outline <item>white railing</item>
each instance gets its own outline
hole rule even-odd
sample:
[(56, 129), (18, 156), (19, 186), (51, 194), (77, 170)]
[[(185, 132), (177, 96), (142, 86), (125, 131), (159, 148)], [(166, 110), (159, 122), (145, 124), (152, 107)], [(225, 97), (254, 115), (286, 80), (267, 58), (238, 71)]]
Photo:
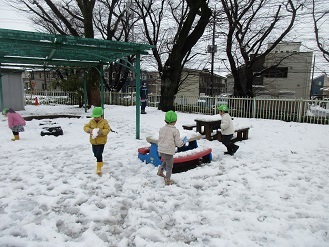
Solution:
[[(329, 100), (314, 100), (292, 99), (257, 98), (222, 97), (204, 97), (182, 96), (176, 98), (174, 102), (175, 110), (183, 112), (199, 113), (213, 115), (218, 114), (218, 106), (222, 104), (227, 104), (230, 109), (230, 113), (232, 117), (250, 118), (273, 119), (287, 121), (312, 123), (321, 124), (329, 124)], [(37, 97), (39, 104), (51, 104), (82, 105), (84, 100), (75, 93), (69, 92), (47, 91), (38, 91), (31, 94), (26, 94), (26, 104), (34, 104)], [(136, 104), (136, 97), (135, 93), (128, 93), (106, 92), (104, 96), (104, 104), (117, 105), (132, 106)], [(149, 95), (148, 106), (158, 107), (160, 100), (160, 95)]]
[(67, 105), (74, 105), (79, 104), (79, 97), (77, 93), (73, 92), (52, 91), (36, 90), (33, 92), (26, 92), (25, 95), (26, 104), (29, 105), (39, 103), (37, 104), (48, 105), (52, 104)]

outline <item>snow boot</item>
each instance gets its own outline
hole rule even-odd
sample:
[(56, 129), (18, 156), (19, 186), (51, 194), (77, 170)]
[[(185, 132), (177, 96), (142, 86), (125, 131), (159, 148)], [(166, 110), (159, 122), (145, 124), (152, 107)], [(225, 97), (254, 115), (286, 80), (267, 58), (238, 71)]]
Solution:
[(159, 167), (157, 174), (158, 176), (165, 177), (164, 173), (163, 172), (163, 168)]
[(231, 154), (232, 156), (235, 152), (236, 154), (236, 152), (239, 148), (239, 146), (235, 145), (234, 146), (232, 149)]
[(101, 169), (103, 165), (103, 162), (97, 162), (97, 168), (96, 173), (99, 175), (103, 174), (102, 173)]
[(14, 135), (14, 138), (10, 139), (13, 141), (19, 140), (19, 135)]
[(164, 178), (165, 184), (167, 186), (174, 184), (175, 183), (171, 180), (166, 178)]

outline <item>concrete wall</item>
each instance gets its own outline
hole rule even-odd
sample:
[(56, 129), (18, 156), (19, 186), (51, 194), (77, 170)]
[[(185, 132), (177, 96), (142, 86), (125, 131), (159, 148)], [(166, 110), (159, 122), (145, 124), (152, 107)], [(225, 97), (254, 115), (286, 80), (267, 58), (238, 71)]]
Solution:
[[(280, 52), (275, 52), (271, 53), (267, 56), (265, 60), (264, 67), (268, 67), (274, 64), (280, 63), (277, 67), (284, 67), (288, 68), (288, 73), (286, 78), (270, 78), (263, 75), (259, 79), (263, 82), (258, 85), (254, 85), (254, 90), (255, 96), (262, 96), (267, 95), (272, 97), (276, 97), (299, 98), (309, 99), (310, 95), (311, 85), (311, 78), (312, 60), (313, 52), (283, 51), (281, 46)], [(234, 93), (234, 80), (232, 76), (228, 76), (227, 79), (228, 90), (226, 91), (229, 93)], [(295, 46), (292, 47), (297, 49)]]
[(199, 72), (183, 71), (182, 74), (182, 78), (185, 78), (185, 80), (180, 86), (178, 91), (177, 96), (192, 96), (196, 97), (199, 96), (199, 83), (200, 77)]
[(288, 74), (287, 78), (263, 78), (263, 84), (267, 90), (271, 92), (272, 95), (279, 97), (283, 94), (288, 93), (293, 94), (295, 98), (301, 98), (308, 99), (310, 96), (311, 82), (310, 84), (311, 78), (312, 56), (312, 52), (298, 52), (294, 53), (280, 53), (270, 54), (266, 58), (265, 66), (267, 67), (274, 63), (272, 61), (277, 61), (283, 58), (285, 58), (278, 67), (288, 67)]

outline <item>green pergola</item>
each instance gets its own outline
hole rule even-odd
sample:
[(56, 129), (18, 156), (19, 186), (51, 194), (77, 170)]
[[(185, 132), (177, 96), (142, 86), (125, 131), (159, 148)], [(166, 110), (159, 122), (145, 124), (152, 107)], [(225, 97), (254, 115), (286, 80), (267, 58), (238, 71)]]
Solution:
[[(116, 62), (121, 59), (126, 60), (127, 55), (136, 55), (136, 64), (131, 64), (126, 61), (127, 65), (136, 75), (136, 89), (140, 88), (140, 56), (144, 54), (149, 54), (146, 52), (155, 46), (144, 44), (121, 42), (61, 35), (3, 29), (0, 29), (0, 106), (3, 107), (3, 96), (1, 76), (1, 67), (13, 67), (34, 68), (38, 67), (47, 68), (55, 68), (63, 66), (68, 67), (90, 68), (94, 67), (98, 69), (100, 75), (101, 97), (102, 107), (104, 107), (104, 92), (103, 71), (103, 67)], [(140, 127), (140, 109), (139, 90), (136, 90), (136, 138), (139, 139)]]

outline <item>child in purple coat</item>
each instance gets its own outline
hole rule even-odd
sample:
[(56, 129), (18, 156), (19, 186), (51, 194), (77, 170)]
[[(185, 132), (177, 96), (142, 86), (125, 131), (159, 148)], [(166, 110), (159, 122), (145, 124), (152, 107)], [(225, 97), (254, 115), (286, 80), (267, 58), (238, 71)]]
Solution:
[(24, 119), (21, 115), (10, 108), (9, 109), (5, 108), (2, 113), (3, 113), (3, 115), (7, 116), (8, 120), (8, 126), (12, 131), (14, 136), (15, 137), (10, 140), (14, 141), (19, 140), (19, 132), (24, 132), (24, 127), (26, 124), (25, 120)]

